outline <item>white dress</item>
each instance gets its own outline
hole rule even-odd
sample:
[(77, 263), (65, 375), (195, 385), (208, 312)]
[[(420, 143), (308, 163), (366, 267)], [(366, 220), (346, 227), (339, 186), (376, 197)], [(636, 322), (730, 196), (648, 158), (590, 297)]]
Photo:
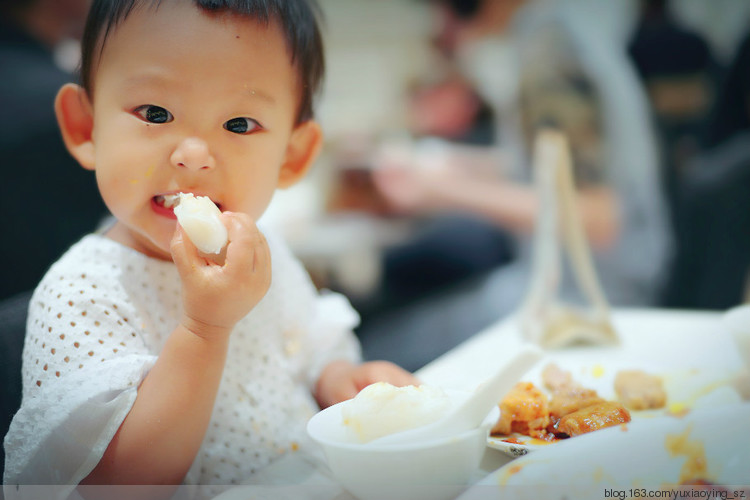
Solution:
[[(162, 346), (181, 318), (180, 278), (173, 263), (154, 259), (99, 235), (88, 235), (71, 248), (48, 272), (35, 291), (30, 305), (23, 359), (23, 401), (5, 439), (6, 463), (4, 478), (6, 498), (26, 498), (30, 494), (9, 485), (71, 485), (58, 491), (62, 499), (95, 467), (135, 400), (138, 386), (153, 365)], [(304, 269), (282, 242), (264, 230), (272, 255), (272, 283), (266, 296), (234, 329), (209, 429), (184, 483), (203, 485), (230, 485), (240, 481), (284, 454), (306, 447), (305, 423), (319, 409), (310, 392), (322, 368), (333, 359), (361, 360), (359, 344), (352, 332), (360, 318), (344, 297), (332, 293), (318, 294)], [(206, 487), (197, 496), (210, 497), (222, 489)]]

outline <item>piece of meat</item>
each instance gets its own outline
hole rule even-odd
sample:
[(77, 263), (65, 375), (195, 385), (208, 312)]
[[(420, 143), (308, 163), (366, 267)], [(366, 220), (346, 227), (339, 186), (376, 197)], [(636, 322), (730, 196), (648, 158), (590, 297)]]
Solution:
[(518, 382), (500, 402), (500, 417), (491, 431), (491, 435), (506, 435), (516, 432), (536, 438), (542, 438), (546, 433), (546, 429), (550, 422), (547, 396), (530, 382)]
[(549, 363), (544, 368), (541, 375), (544, 386), (552, 393), (558, 392), (573, 387), (579, 387), (578, 383), (574, 382), (570, 371), (564, 370), (554, 363)]
[(605, 400), (598, 396), (597, 391), (581, 387), (575, 388), (572, 387), (567, 390), (559, 391), (554, 393), (549, 403), (549, 408), (551, 424), (556, 429), (559, 422), (562, 417), (590, 406), (604, 402)]
[(624, 406), (616, 402), (605, 401), (582, 409), (566, 415), (560, 419), (556, 431), (572, 437), (616, 425), (629, 422), (631, 419), (630, 414)]
[(615, 391), (620, 401), (629, 408), (635, 410), (653, 409), (665, 407), (666, 402), (666, 394), (660, 377), (648, 374), (640, 370), (623, 370), (617, 373), (614, 383)]

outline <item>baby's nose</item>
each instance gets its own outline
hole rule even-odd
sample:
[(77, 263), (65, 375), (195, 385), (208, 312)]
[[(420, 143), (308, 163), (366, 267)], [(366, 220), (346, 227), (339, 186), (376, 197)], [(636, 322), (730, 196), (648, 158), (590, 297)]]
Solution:
[(175, 149), (170, 158), (172, 164), (178, 167), (183, 167), (194, 171), (210, 169), (214, 168), (215, 162), (209, 150), (208, 145), (204, 140), (194, 137), (189, 137), (182, 140)]

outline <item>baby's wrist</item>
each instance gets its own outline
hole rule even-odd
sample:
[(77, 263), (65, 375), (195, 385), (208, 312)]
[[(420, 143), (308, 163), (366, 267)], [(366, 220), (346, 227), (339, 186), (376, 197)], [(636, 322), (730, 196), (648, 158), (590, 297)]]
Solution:
[(234, 325), (219, 325), (213, 324), (194, 318), (188, 316), (184, 316), (181, 321), (181, 324), (184, 329), (196, 336), (206, 340), (211, 340), (228, 339)]

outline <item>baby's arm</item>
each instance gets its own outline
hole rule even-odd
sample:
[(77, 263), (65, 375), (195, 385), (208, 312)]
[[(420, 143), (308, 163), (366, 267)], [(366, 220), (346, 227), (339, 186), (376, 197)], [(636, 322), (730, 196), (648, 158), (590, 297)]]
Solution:
[(411, 373), (390, 362), (384, 361), (372, 361), (357, 365), (347, 361), (339, 360), (328, 364), (322, 371), (315, 388), (315, 397), (320, 407), (324, 408), (353, 397), (366, 386), (376, 382), (387, 382), (396, 386), (419, 385), (420, 381)]
[(182, 321), (169, 336), (154, 366), (139, 387), (136, 401), (111, 442), (100, 462), (83, 483), (90, 484), (180, 484), (196, 456), (208, 426), (225, 362), (230, 334), (235, 324), (261, 300), (270, 286), (271, 272), (270, 252), (264, 237), (249, 218), (241, 214), (225, 213), (222, 217), (228, 229), (229, 243), (224, 264), (218, 265), (202, 257), (180, 228), (176, 232), (170, 249), (182, 281), (184, 313)]

